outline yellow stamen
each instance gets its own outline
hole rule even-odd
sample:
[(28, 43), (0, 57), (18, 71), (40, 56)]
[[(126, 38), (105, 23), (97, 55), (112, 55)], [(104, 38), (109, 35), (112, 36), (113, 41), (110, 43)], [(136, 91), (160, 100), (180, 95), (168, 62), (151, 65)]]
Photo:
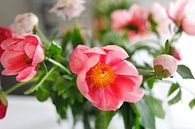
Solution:
[(102, 88), (104, 88), (110, 85), (114, 82), (116, 76), (114, 71), (111, 67), (111, 66), (101, 63), (96, 64), (92, 69), (91, 67), (91, 70), (89, 72), (89, 81), (95, 85), (96, 86)]

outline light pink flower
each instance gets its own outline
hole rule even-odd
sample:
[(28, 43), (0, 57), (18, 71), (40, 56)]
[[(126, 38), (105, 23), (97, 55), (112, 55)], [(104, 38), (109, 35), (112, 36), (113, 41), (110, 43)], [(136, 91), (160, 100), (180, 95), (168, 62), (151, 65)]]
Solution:
[(157, 76), (164, 77), (164, 78), (172, 76), (176, 71), (177, 69), (177, 60), (173, 57), (169, 55), (164, 55), (166, 54), (162, 55), (161, 55), (157, 57), (153, 60), (153, 64), (155, 72)]
[(50, 12), (53, 13), (57, 14), (58, 16), (63, 18), (64, 19), (71, 19), (75, 17), (79, 17), (81, 14), (85, 9), (84, 5), (83, 5), (85, 2), (85, 0), (60, 0), (51, 8)]
[(99, 47), (89, 48), (83, 45), (78, 45), (74, 50), (71, 55), (69, 63), (70, 68), (73, 73), (77, 74), (77, 85), (82, 95), (86, 97), (93, 105), (100, 109), (105, 110), (114, 110), (118, 109), (121, 105), (123, 101), (130, 102), (136, 102), (143, 98), (144, 93), (138, 90), (142, 82), (142, 76), (140, 76), (134, 65), (129, 62), (125, 60), (128, 56), (126, 52), (121, 47), (114, 45), (110, 45), (103, 47)]
[(181, 26), (184, 32), (185, 32), (190, 35), (195, 35), (195, 7), (194, 9), (195, 1), (193, 0), (178, 0), (175, 2), (171, 2), (169, 6), (167, 11), (169, 16), (177, 25), (177, 26)]
[[(8, 28), (4, 27), (0, 27), (0, 44), (1, 46), (1, 43), (5, 40), (9, 38), (12, 38), (13, 36), (13, 35), (12, 31)], [(3, 48), (2, 50), (0, 46), (0, 56), (0, 58), (3, 52)]]
[(17, 81), (21, 81), (22, 82), (27, 81), (34, 77), (35, 76), (37, 72), (37, 68), (38, 64), (42, 62), (44, 58), (44, 52), (42, 46), (42, 44), (40, 40), (37, 36), (33, 35), (26, 35), (24, 36), (11, 38), (3, 41), (1, 44), (1, 47), (4, 51), (1, 57), (1, 63), (4, 68), (4, 69), (2, 72), (3, 75), (17, 75), (16, 78)]
[(158, 3), (155, 3), (151, 5), (148, 11), (148, 15), (149, 19), (153, 20), (153, 23), (154, 21), (157, 25), (157, 29), (156, 27), (158, 33), (161, 35), (164, 35), (169, 34), (169, 24), (171, 23), (169, 18), (168, 17), (168, 16), (165, 9), (162, 5)]
[(134, 4), (129, 10), (117, 10), (113, 12), (112, 12), (111, 16), (112, 20), (112, 29), (120, 33), (128, 32), (129, 34), (129, 38), (131, 39), (135, 37), (137, 35), (143, 35), (147, 33), (147, 15), (146, 11), (142, 8)]
[(31, 13), (22, 13), (24, 14), (20, 14), (15, 17), (14, 21), (10, 26), (10, 27), (15, 34), (32, 34), (33, 30), (34, 27), (38, 25), (38, 18), (35, 14)]

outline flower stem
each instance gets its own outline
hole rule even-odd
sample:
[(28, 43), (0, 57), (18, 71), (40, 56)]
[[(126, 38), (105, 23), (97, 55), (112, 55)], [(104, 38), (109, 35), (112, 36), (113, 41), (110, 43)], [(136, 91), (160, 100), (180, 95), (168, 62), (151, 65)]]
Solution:
[(36, 27), (36, 30), (37, 34), (43, 42), (44, 47), (47, 49), (49, 49), (50, 45), (50, 42), (43, 32), (38, 28), (40, 27)]
[(9, 89), (6, 91), (5, 92), (6, 95), (9, 94), (15, 90), (23, 86), (25, 86), (25, 84), (36, 81), (33, 79), (32, 80), (25, 82), (17, 83), (17, 84), (13, 86)]
[(69, 69), (64, 66), (60, 63), (50, 58), (46, 58), (46, 60), (50, 62), (56, 66), (57, 66), (66, 72), (67, 74), (71, 75), (71, 73)]
[(29, 94), (36, 90), (37, 89), (39, 89), (37, 88), (43, 84), (43, 83), (51, 74), (56, 68), (57, 67), (52, 67), (54, 68), (51, 68), (48, 72), (37, 85), (30, 89), (25, 92), (25, 94)]

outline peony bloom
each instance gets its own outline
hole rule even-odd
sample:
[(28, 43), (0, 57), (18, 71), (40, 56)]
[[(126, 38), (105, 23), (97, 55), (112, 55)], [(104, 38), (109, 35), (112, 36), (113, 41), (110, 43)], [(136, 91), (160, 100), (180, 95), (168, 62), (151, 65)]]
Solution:
[(173, 57), (169, 55), (164, 55), (166, 54), (162, 55), (161, 55), (157, 57), (153, 60), (153, 64), (156, 75), (160, 77), (166, 78), (171, 76), (176, 72), (177, 68), (177, 60)]
[(149, 8), (148, 13), (148, 19), (151, 23), (151, 25), (153, 21), (153, 24), (156, 24), (156, 31), (161, 35), (165, 35), (169, 34), (169, 29), (170, 19), (169, 19), (165, 9), (166, 8), (162, 7), (159, 3), (155, 3)]
[(7, 104), (8, 106), (7, 101), (7, 100), (4, 96), (4, 94), (3, 96), (1, 92), (0, 99), (0, 119), (3, 119), (6, 115), (7, 109)]
[(194, 9), (195, 1), (193, 0), (178, 0), (175, 2), (170, 3), (169, 8), (168, 6), (168, 11), (167, 11), (170, 18), (175, 22), (177, 26), (181, 26), (184, 32), (185, 32), (190, 35), (195, 35), (195, 7)]
[(137, 35), (143, 35), (147, 33), (147, 14), (144, 9), (134, 4), (129, 10), (117, 10), (113, 12), (112, 12), (111, 16), (112, 22), (112, 29), (120, 33), (128, 32), (129, 34), (129, 38), (131, 39), (135, 37)]
[(5, 68), (2, 72), (3, 75), (17, 75), (16, 80), (22, 82), (27, 81), (34, 77), (35, 76), (37, 72), (37, 68), (38, 64), (42, 62), (44, 58), (44, 52), (42, 46), (42, 44), (40, 40), (37, 36), (33, 35), (28, 35), (24, 36), (11, 38), (6, 40), (1, 43), (1, 47), (4, 51), (1, 57), (1, 63), (4, 68)]
[(79, 17), (81, 14), (85, 9), (84, 5), (82, 5), (86, 2), (83, 0), (60, 0), (51, 8), (50, 12), (53, 13), (57, 14), (58, 16), (63, 18), (64, 19), (71, 19), (75, 17)]
[(25, 14), (20, 14), (15, 17), (14, 23), (11, 24), (10, 27), (16, 35), (17, 34), (32, 34), (33, 30), (34, 27), (38, 25), (38, 18), (35, 14), (31, 13), (23, 13)]
[[(9, 28), (1, 27), (0, 28), (0, 44), (5, 40), (9, 38), (12, 38), (13, 37), (13, 33), (12, 32)], [(0, 58), (3, 52), (3, 48), (2, 50), (0, 46)]]
[(122, 48), (115, 45), (110, 45), (103, 47), (89, 48), (83, 45), (78, 45), (74, 50), (71, 55), (69, 63), (70, 68), (72, 72), (78, 75), (77, 80), (77, 85), (82, 95), (86, 97), (93, 105), (102, 110), (114, 110), (118, 109), (121, 105), (123, 101), (130, 102), (136, 102), (143, 98), (144, 93), (138, 89), (142, 82), (142, 76), (140, 76), (134, 65), (129, 62), (125, 60), (128, 56), (126, 52)]

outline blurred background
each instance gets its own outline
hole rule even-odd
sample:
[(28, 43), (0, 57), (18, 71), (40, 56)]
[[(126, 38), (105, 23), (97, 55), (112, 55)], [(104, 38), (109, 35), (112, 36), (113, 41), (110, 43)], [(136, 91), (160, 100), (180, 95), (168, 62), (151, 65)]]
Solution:
[[(72, 125), (72, 118), (71, 114), (67, 115), (69, 116), (67, 120), (60, 122), (58, 121), (58, 117), (55, 111), (55, 109), (50, 101), (43, 103), (38, 102), (35, 97), (27, 96), (22, 96), (21, 93), (25, 90), (25, 86), (23, 89), (17, 90), (11, 95), (8, 97), (9, 101), (9, 107), (7, 115), (5, 119), (0, 121), (0, 129), (71, 129)], [(62, 32), (64, 28), (70, 28), (72, 21), (67, 21), (65, 22), (56, 17), (54, 14), (49, 14), (48, 11), (53, 5), (57, 0), (0, 0), (0, 26), (9, 26), (12, 22), (15, 16), (18, 14), (31, 11), (39, 17), (39, 21), (41, 29), (48, 35), (60, 28)], [(170, 107), (165, 103), (164, 105), (167, 114), (165, 119), (163, 120), (158, 119), (156, 125), (157, 123), (157, 129), (195, 129), (195, 109), (191, 110), (188, 106), (189, 101), (194, 97), (187, 90), (183, 89), (183, 97), (182, 101), (177, 104)], [(193, 58), (192, 58), (195, 53), (195, 39), (184, 34), (177, 45), (181, 53), (183, 59), (181, 63), (186, 65), (191, 68), (194, 75), (195, 71), (195, 62)], [(94, 12), (95, 0), (87, 0), (86, 4), (86, 10), (79, 19), (80, 23), (85, 28), (93, 28), (93, 22)], [(157, 97), (167, 100), (166, 95), (168, 88), (167, 84), (159, 83), (159, 85), (154, 88)], [(6, 89), (12, 86), (16, 83), (15, 78), (6, 76), (1, 76), (1, 85)], [(159, 2), (165, 6), (172, 0), (136, 0), (136, 2), (146, 7), (150, 5), (154, 2)], [(115, 116), (111, 124), (110, 129), (123, 129), (122, 121), (119, 116)], [(195, 80), (179, 80), (183, 85), (186, 89), (190, 89), (195, 92)], [(78, 123), (75, 128), (78, 129), (82, 129), (82, 123)]]

